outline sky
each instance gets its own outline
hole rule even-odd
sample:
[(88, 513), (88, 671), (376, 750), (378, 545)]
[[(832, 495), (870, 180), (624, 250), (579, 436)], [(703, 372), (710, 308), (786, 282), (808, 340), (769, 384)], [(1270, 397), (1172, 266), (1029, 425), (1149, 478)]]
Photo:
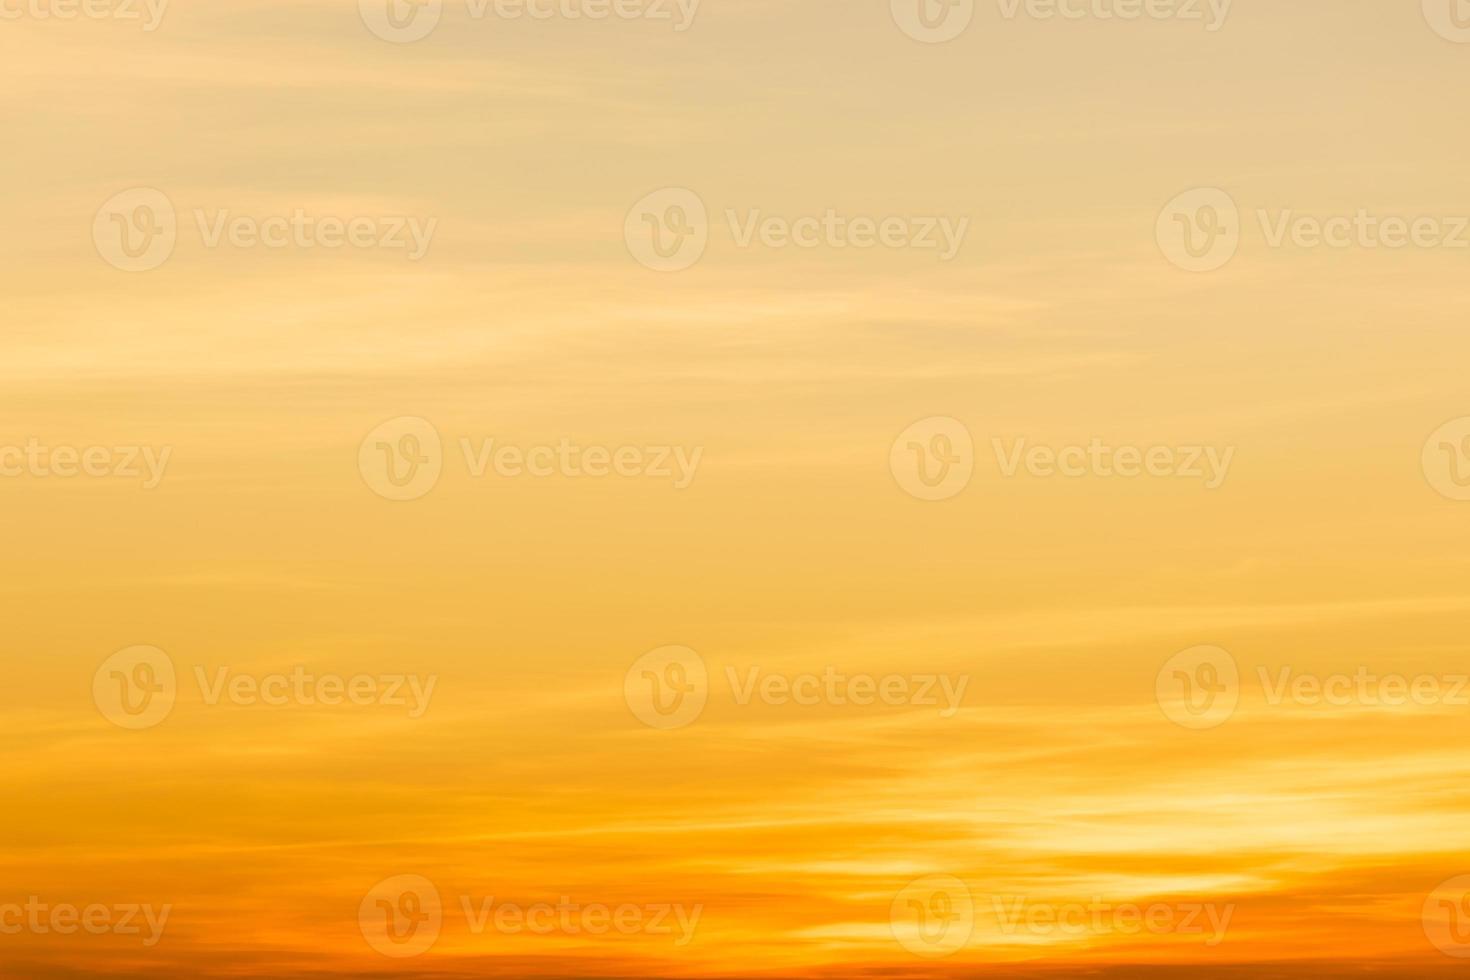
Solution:
[(1462, 97), (1470, 64), (1470, 4), (1356, 0), (955, 0), (424, 0), (0, 0), (0, 284), (0, 528), (3, 532), (0, 723), (0, 974), (19, 977), (556, 978), (1246, 978), (1450, 976), (1470, 957), (1470, 764), (1460, 749), (1470, 709), (1470, 582), (1469, 188)]

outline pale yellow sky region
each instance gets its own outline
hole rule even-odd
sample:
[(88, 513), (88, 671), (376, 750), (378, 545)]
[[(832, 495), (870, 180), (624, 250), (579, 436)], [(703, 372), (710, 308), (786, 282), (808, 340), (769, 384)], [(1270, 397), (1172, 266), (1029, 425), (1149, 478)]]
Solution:
[(0, 769), (0, 977), (954, 979), (1457, 976), (1470, 958), (1470, 655), (1469, 183), (1463, 97), (1470, 74), (1470, 2), (1448, 0), (0, 0), (0, 278), (0, 513), (6, 544)]

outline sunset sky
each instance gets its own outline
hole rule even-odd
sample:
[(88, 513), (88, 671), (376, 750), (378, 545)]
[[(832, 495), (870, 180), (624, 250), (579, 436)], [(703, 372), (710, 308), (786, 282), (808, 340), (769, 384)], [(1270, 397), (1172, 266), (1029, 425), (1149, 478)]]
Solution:
[[(1072, 18), (1005, 1), (619, 0), (641, 16), (569, 17), (599, 0), (533, 0), (544, 20), (457, 0), (173, 0), (93, 0), (117, 16), (52, 17), (68, 0), (0, 0), (0, 278), (6, 299), (0, 342), (0, 607), (9, 626), (0, 707), (0, 977), (575, 978), (1417, 978), (1464, 973), (1470, 946), (1470, 386), (1470, 131), (1463, 125), (1470, 42), (1448, 0), (1153, 0), (1201, 16), (1109, 17), (1130, 0), (1061, 0)], [(1425, 230), (1398, 248), (1360, 231), (1360, 214)], [(1180, 251), (1174, 227), (1236, 248), (1226, 256)], [(440, 18), (418, 41), (380, 35), (420, 15)], [(1311, 244), (1310, 227), (1338, 220), (1348, 244)], [(1120, 475), (1120, 447), (1164, 468)], [(98, 472), (58, 473), (94, 449)]]

